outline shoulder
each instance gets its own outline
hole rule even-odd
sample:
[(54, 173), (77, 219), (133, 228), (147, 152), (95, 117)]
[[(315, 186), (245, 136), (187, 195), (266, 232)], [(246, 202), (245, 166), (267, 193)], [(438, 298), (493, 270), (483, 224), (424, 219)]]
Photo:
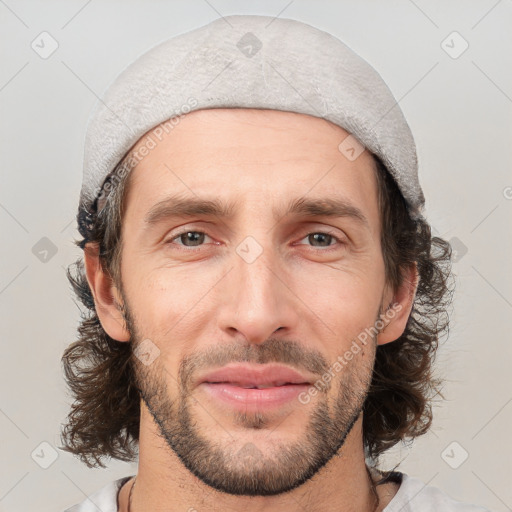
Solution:
[(117, 499), (118, 492), (125, 483), (132, 477), (128, 476), (112, 482), (102, 488), (98, 491), (91, 495), (82, 502), (67, 509), (63, 512), (118, 512)]
[(469, 504), (454, 500), (437, 487), (427, 485), (417, 478), (408, 475), (404, 473), (399, 473), (401, 476), (401, 484), (396, 494), (390, 502), (383, 512), (452, 512), (491, 512), (483, 507)]

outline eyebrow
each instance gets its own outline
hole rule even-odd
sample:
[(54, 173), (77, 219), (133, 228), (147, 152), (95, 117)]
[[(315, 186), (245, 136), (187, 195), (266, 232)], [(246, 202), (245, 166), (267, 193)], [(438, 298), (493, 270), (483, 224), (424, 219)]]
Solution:
[[(144, 220), (145, 226), (149, 228), (163, 220), (174, 217), (186, 218), (201, 215), (226, 219), (233, 218), (240, 201), (224, 203), (214, 198), (185, 197), (180, 195), (176, 195), (167, 198), (155, 204), (146, 214)], [(274, 207), (272, 210), (275, 221), (285, 216), (292, 215), (311, 217), (348, 218), (354, 220), (364, 227), (370, 229), (369, 221), (361, 210), (344, 198), (318, 198), (299, 197), (290, 201), (284, 212)]]

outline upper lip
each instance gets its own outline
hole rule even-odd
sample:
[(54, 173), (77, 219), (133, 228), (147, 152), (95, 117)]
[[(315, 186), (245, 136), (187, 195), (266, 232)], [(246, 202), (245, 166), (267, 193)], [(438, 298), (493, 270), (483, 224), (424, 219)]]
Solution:
[(213, 383), (225, 382), (243, 387), (259, 387), (264, 386), (268, 387), (289, 384), (310, 384), (310, 379), (302, 375), (297, 371), (289, 367), (281, 365), (257, 365), (237, 364), (227, 366), (207, 373), (200, 378), (200, 383), (206, 382)]

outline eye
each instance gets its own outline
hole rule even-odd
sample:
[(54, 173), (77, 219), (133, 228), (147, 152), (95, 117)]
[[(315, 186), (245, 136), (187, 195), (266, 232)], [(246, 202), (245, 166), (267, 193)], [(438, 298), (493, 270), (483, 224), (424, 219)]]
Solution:
[[(211, 238), (204, 232), (192, 230), (188, 230), (177, 234), (167, 241), (166, 243), (188, 248), (200, 247), (205, 241), (205, 237)], [(313, 248), (319, 248), (324, 251), (333, 250), (337, 244), (345, 245), (344, 244), (343, 240), (329, 232), (320, 231), (307, 234), (302, 240), (307, 239), (309, 243), (313, 245)], [(300, 243), (297, 245), (305, 245)]]
[(199, 231), (188, 230), (177, 234), (171, 239), (166, 243), (174, 243), (175, 239), (182, 243), (177, 243), (174, 245), (180, 245), (186, 247), (197, 247), (201, 245), (204, 241), (206, 233)]
[[(315, 232), (310, 233), (305, 237), (301, 240), (307, 239), (310, 243), (315, 244), (321, 244), (315, 247), (325, 247), (329, 248), (333, 245), (339, 244), (344, 245), (343, 240), (336, 236), (332, 233), (321, 231)], [(334, 244), (331, 244), (332, 241), (336, 242)], [(303, 245), (302, 243), (298, 245)]]

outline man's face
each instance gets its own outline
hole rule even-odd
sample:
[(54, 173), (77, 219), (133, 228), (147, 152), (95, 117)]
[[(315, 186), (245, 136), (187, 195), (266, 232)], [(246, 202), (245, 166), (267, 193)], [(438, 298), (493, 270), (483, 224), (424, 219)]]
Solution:
[[(233, 494), (266, 495), (282, 493), (307, 481), (337, 453), (359, 417), (370, 383), (375, 353), (375, 339), (369, 339), (337, 372), (333, 366), (365, 329), (374, 325), (381, 309), (385, 286), (373, 157), (366, 151), (352, 162), (337, 149), (348, 133), (324, 120), (294, 113), (236, 109), (196, 111), (182, 118), (168, 135), (157, 132), (162, 139), (134, 169), (123, 222), (122, 293), (133, 341), (149, 356), (136, 364), (136, 378), (145, 403), (167, 444), (190, 471), (213, 488)], [(309, 384), (288, 386), (284, 399), (277, 390), (240, 390), (235, 383), (203, 383), (206, 373), (239, 364), (261, 369), (262, 364), (295, 369)], [(351, 215), (330, 216), (318, 211), (286, 213), (290, 205), (300, 199), (315, 201), (343, 200), (364, 215), (366, 222)], [(188, 216), (160, 208), (168, 197), (174, 206), (178, 199), (207, 200), (233, 205), (229, 216), (215, 216), (205, 210)], [(311, 395), (311, 386), (331, 369), (332, 377), (323, 389)], [(251, 393), (249, 402), (225, 397), (232, 393)]]

